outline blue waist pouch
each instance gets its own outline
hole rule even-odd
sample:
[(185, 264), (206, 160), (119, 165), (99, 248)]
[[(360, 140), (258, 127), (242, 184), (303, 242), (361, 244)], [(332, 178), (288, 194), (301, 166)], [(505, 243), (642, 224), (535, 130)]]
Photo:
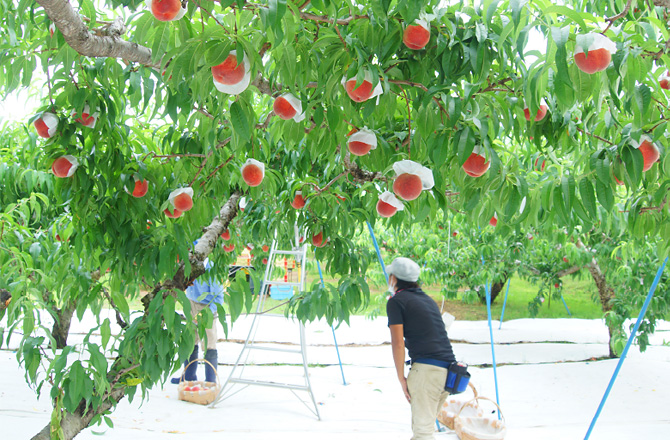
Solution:
[(464, 392), (467, 388), (471, 376), (467, 371), (467, 364), (459, 362), (454, 362), (449, 367), (446, 381), (444, 389), (451, 394), (458, 394)]

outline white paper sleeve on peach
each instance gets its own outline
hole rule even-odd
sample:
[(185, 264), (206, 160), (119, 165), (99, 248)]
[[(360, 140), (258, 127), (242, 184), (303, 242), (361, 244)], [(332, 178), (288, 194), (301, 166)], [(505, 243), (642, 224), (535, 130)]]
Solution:
[(375, 133), (365, 127), (364, 127), (349, 137), (349, 142), (356, 141), (365, 143), (372, 146), (371, 149), (376, 149), (378, 143)]
[[(247, 89), (249, 85), (251, 80), (250, 62), (245, 52), (243, 58), (243, 62), (245, 73), (242, 79), (238, 83), (230, 85), (226, 84), (219, 83), (213, 77), (213, 81), (216, 88), (223, 93), (231, 95), (237, 95), (241, 93)], [(232, 50), (228, 53), (236, 56), (236, 50)]]
[(587, 33), (589, 34), (576, 35), (576, 41), (575, 54), (584, 53), (583, 47), (588, 44), (588, 51), (604, 48), (612, 54), (616, 53), (616, 44), (607, 37), (599, 33)]
[(379, 200), (380, 200), (388, 204), (401, 211), (404, 210), (404, 205), (392, 192), (388, 191), (384, 191), (383, 193), (379, 195)]
[(406, 173), (417, 175), (420, 177), (423, 186), (423, 190), (431, 189), (434, 185), (434, 180), (433, 175), (431, 170), (416, 162), (409, 160), (402, 160), (394, 163), (393, 168), (396, 173), (396, 175), (400, 175)]
[(58, 125), (59, 119), (54, 113), (46, 112), (42, 114), (41, 118), (44, 123), (48, 129), (48, 134), (50, 137), (54, 135), (56, 131)]
[(631, 140), (631, 144), (634, 148), (639, 149), (640, 145), (646, 141), (653, 145), (652, 139), (648, 136), (646, 135), (642, 135), (640, 138), (639, 142), (633, 139)]

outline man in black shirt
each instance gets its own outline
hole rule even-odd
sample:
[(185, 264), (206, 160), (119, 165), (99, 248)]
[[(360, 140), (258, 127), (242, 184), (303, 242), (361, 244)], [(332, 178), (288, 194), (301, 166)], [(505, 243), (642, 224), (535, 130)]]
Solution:
[[(390, 328), (393, 356), (398, 378), (406, 398), (411, 403), (413, 440), (433, 439), (436, 417), (449, 393), (444, 390), (448, 367), (455, 359), (439, 309), (435, 301), (423, 292), (417, 283), (421, 268), (411, 259), (401, 257), (395, 259), (387, 269), (389, 280), (389, 291), (394, 295), (388, 300), (387, 307), (388, 324)], [(404, 374), (405, 356), (405, 347), (407, 347), (412, 364), (411, 371), (406, 379)]]

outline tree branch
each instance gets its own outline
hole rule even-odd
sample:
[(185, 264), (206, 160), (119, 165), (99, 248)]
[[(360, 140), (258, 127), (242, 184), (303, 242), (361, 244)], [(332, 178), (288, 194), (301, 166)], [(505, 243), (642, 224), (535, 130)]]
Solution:
[(151, 50), (143, 46), (120, 39), (115, 36), (102, 36), (94, 35), (88, 28), (80, 16), (67, 0), (36, 0), (44, 9), (49, 18), (63, 35), (66, 42), (77, 52), (81, 55), (91, 57), (119, 58), (131, 62), (135, 62), (149, 67), (160, 68), (160, 63), (152, 62)]

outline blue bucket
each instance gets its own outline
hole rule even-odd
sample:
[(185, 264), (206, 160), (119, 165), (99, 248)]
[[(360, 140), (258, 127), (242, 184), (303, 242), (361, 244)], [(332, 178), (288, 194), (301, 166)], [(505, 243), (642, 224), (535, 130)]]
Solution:
[(294, 294), (293, 286), (279, 285), (270, 285), (270, 297), (275, 300), (285, 300), (291, 298)]

